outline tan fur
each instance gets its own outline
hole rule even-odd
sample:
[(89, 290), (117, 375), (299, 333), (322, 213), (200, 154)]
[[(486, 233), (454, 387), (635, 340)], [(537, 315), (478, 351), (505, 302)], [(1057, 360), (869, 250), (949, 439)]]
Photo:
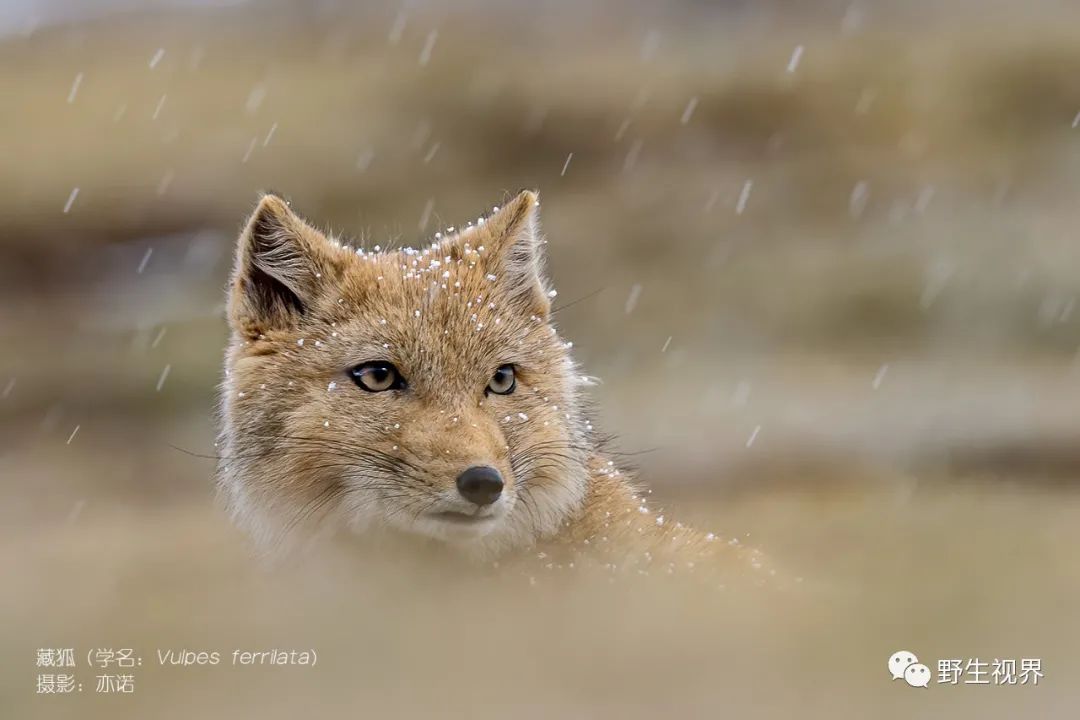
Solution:
[[(551, 322), (549, 292), (543, 276), (536, 193), (525, 191), (500, 210), (425, 249), (367, 252), (345, 247), (306, 224), (278, 196), (264, 196), (241, 235), (229, 296), (230, 342), (223, 385), (220, 485), (236, 520), (267, 545), (346, 530), (360, 534), (414, 534), (444, 542), (472, 557), (492, 558), (528, 548), (596, 549), (605, 554), (673, 555), (686, 561), (728, 546), (647, 511), (625, 475), (600, 454), (583, 410), (582, 386), (586, 384)], [(448, 527), (427, 517), (433, 511), (462, 509), (454, 478), (470, 465), (492, 465), (502, 473), (507, 487), (494, 507), (497, 519), (485, 533)], [(373, 360), (394, 362), (409, 383), (401, 392), (367, 393), (345, 374), (350, 367)], [(493, 372), (504, 362), (518, 366), (517, 392), (503, 396), (483, 392)]]

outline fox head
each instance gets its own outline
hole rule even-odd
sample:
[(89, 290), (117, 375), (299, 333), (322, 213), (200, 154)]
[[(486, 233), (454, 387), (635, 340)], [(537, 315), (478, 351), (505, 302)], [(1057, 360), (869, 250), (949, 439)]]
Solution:
[(578, 387), (583, 381), (551, 322), (551, 296), (543, 274), (536, 193), (525, 191), (494, 213), (422, 250), (367, 251), (348, 248), (304, 222), (279, 196), (264, 196), (240, 236), (227, 300), (231, 337), (221, 395), (223, 424), (219, 481), (235, 518), (263, 541), (278, 542), (301, 532), (387, 529), (445, 541), (485, 557), (553, 535), (579, 506), (586, 490), (589, 443)]

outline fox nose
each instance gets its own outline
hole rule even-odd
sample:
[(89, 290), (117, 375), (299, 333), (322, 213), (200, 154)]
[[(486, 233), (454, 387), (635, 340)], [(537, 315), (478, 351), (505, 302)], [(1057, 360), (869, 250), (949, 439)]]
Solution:
[(502, 491), (504, 483), (500, 473), (495, 468), (488, 466), (475, 466), (467, 469), (458, 476), (456, 483), (460, 494), (467, 500), (479, 506), (490, 505), (498, 499)]

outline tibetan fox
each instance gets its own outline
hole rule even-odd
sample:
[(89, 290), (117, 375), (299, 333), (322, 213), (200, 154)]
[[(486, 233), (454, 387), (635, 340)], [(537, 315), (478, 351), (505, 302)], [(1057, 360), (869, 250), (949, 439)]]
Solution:
[(272, 547), (293, 537), (318, 537), (321, 533), (420, 537), (473, 558), (493, 559), (527, 549), (599, 552), (609, 556), (676, 557), (691, 565), (702, 555), (726, 554), (742, 558), (741, 566), (759, 568), (755, 552), (665, 519), (649, 509), (626, 475), (601, 453), (583, 408), (583, 378), (551, 320), (553, 296), (544, 274), (537, 193), (524, 190), (503, 207), (422, 249), (355, 250), (311, 227), (278, 196), (264, 195), (241, 233), (228, 295), (228, 315), (231, 331), (221, 395), (220, 487), (236, 522)]

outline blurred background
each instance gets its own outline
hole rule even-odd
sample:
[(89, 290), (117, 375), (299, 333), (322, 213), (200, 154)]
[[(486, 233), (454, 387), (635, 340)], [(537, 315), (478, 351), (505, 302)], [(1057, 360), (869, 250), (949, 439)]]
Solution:
[[(456, 2), (9, 0), (0, 6), (0, 413), (1, 717), (284, 717), (341, 712), (417, 717), (680, 715), (1075, 717), (1080, 629), (1080, 307), (1080, 8), (1054, 0), (986, 1)], [(262, 189), (284, 193), (314, 224), (368, 245), (421, 245), (446, 226), (463, 224), (524, 186), (541, 190), (550, 271), (559, 290), (558, 326), (592, 376), (600, 428), (614, 433), (670, 515), (760, 546), (804, 588), (761, 602), (661, 581), (631, 588), (591, 582), (514, 587), (377, 572), (262, 569), (212, 498), (215, 436), (215, 391), (226, 334), (222, 292), (237, 231)], [(885, 660), (895, 650), (912, 650), (937, 674), (938, 658), (1041, 658), (1045, 677), (1037, 686), (932, 685), (919, 691), (889, 680)], [(161, 668), (155, 649), (217, 649), (230, 658), (233, 648), (318, 648), (318, 668)], [(132, 696), (96, 694), (87, 649), (133, 647), (145, 660)], [(36, 695), (35, 650), (75, 646), (82, 694)]]

